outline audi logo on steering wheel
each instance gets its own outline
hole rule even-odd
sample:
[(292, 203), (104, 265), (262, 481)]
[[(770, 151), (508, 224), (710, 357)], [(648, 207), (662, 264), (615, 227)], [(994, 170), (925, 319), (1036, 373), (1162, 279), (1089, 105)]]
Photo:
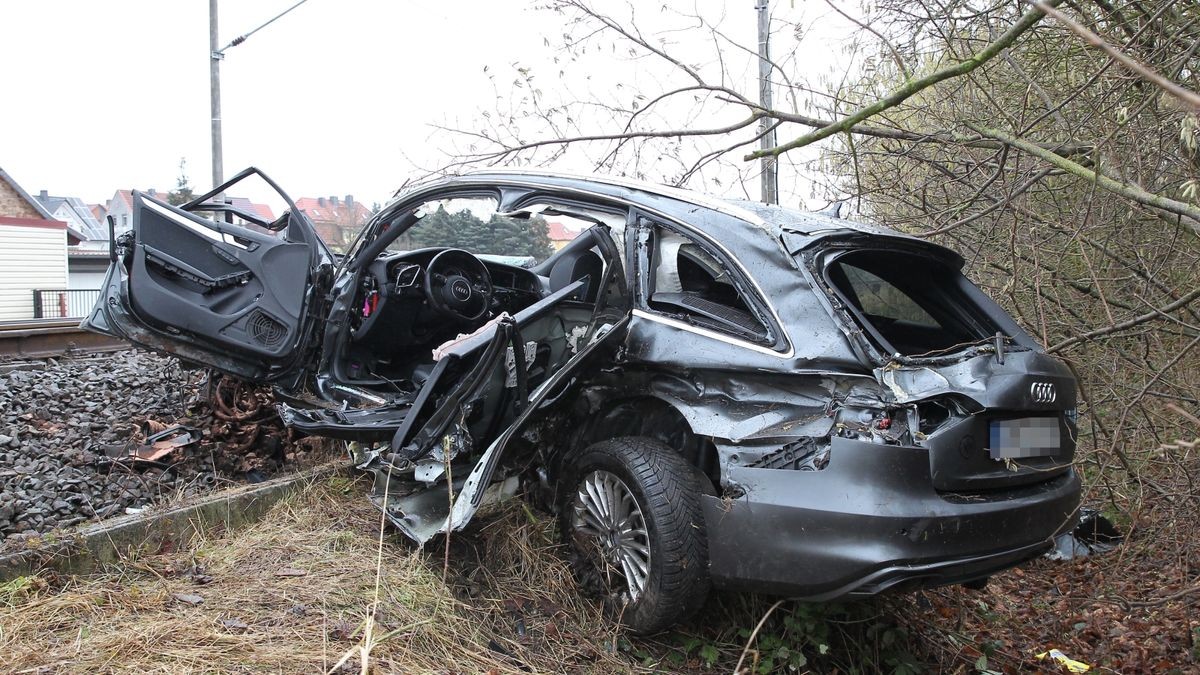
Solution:
[(1030, 392), (1032, 399), (1035, 403), (1052, 403), (1056, 401), (1057, 395), (1056, 388), (1054, 384), (1050, 382), (1035, 382), (1030, 385)]
[(471, 295), (471, 288), (468, 282), (459, 278), (451, 284), (451, 291), (456, 299), (462, 301), (467, 300)]

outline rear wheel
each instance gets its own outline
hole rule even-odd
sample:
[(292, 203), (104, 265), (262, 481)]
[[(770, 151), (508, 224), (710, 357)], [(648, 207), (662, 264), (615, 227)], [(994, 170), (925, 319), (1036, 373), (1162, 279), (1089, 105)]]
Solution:
[(639, 634), (660, 631), (687, 617), (703, 604), (709, 589), (707, 544), (700, 495), (705, 492), (700, 473), (671, 447), (647, 438), (629, 437), (600, 442), (587, 448), (569, 462), (560, 491), (560, 527), (572, 550), (572, 565), (583, 588), (601, 595), (609, 614)]

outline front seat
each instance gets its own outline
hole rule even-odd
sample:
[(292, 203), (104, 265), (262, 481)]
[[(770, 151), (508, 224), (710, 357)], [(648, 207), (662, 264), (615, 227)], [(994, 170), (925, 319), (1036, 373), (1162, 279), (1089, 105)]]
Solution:
[(578, 281), (584, 281), (584, 286), (573, 298), (585, 302), (594, 303), (598, 298), (604, 266), (602, 257), (591, 248), (594, 242), (592, 232), (586, 232), (566, 246), (559, 254), (550, 271), (549, 282), (551, 292), (556, 292)]

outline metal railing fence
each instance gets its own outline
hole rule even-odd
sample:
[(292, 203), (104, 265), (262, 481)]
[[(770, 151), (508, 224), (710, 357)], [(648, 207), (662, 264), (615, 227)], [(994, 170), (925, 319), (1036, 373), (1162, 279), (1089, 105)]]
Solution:
[(101, 294), (99, 289), (36, 289), (32, 291), (33, 297), (33, 311), (35, 319), (48, 318), (81, 318), (87, 315)]

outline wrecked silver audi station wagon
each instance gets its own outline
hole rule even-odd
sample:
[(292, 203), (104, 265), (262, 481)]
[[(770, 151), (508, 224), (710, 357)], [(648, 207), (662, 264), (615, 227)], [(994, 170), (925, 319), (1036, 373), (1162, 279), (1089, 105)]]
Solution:
[[(940, 584), (975, 582), (1043, 553), (1076, 519), (1081, 484), (1072, 466), (1076, 431), (1076, 386), (1070, 372), (960, 272), (962, 257), (930, 242), (832, 217), (614, 179), (498, 171), (447, 178), (408, 189), (375, 216), (344, 257), (331, 254), (294, 203), (273, 223), (239, 211), (218, 196), (257, 169), (250, 170), (181, 208), (135, 192), (133, 230), (119, 239), (101, 298), (84, 326), (233, 376), (274, 385), (282, 419), (298, 431), (351, 440), (355, 463), (375, 476), (371, 499), (401, 532), (419, 542), (465, 527), (484, 502), (519, 492), (555, 510), (582, 584), (601, 593), (614, 615), (636, 631), (656, 632), (700, 607), (711, 587), (745, 589), (817, 601)], [(431, 245), (420, 229), (466, 210), (484, 222), (571, 221), (581, 233), (544, 260), (502, 258), (496, 252)]]

